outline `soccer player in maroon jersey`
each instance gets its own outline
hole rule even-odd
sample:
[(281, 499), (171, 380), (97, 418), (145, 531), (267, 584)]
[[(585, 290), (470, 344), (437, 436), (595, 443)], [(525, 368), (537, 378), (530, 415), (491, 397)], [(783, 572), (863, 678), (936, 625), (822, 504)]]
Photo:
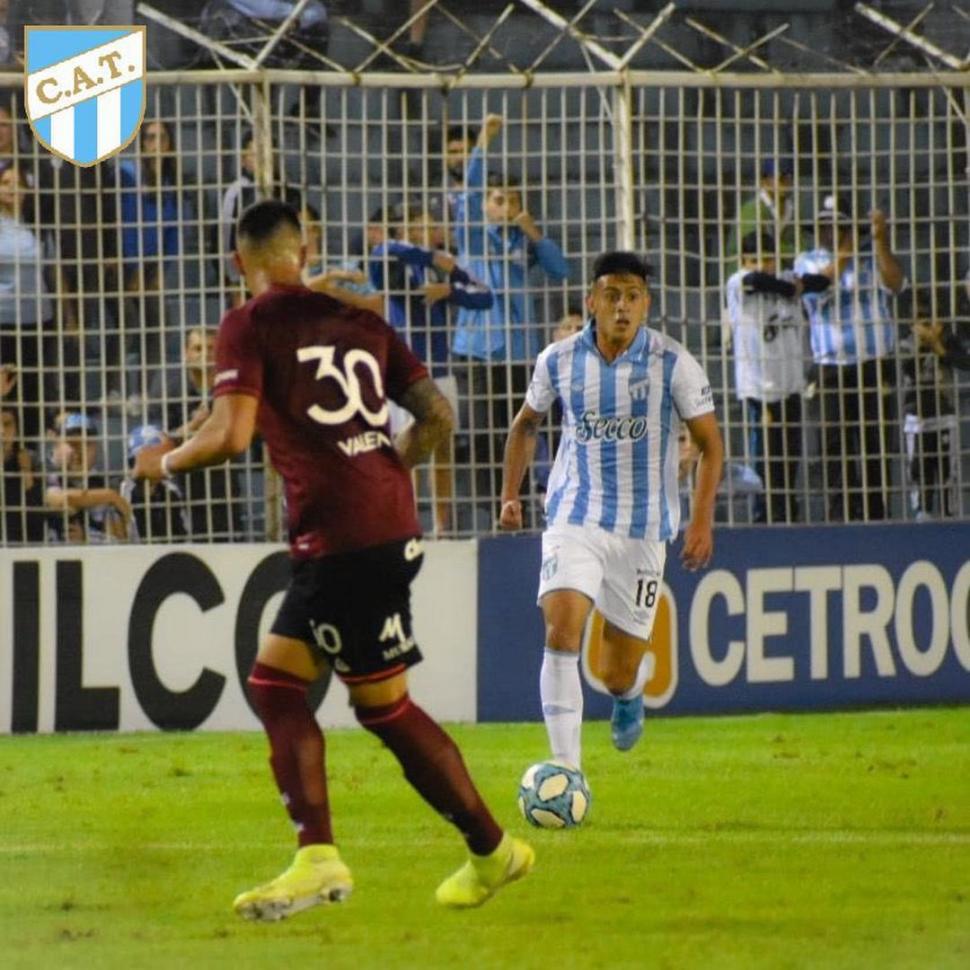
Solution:
[[(212, 413), (195, 435), (173, 450), (165, 444), (140, 451), (133, 474), (152, 480), (221, 462), (247, 449), (258, 424), (274, 466), (285, 482), (293, 573), (280, 612), (259, 651), (248, 682), (252, 701), (268, 734), (272, 772), (298, 834), (299, 847), (292, 865), (272, 882), (237, 896), (233, 908), (246, 919), (275, 920), (318, 904), (343, 900), (352, 890), (352, 876), (333, 843), (327, 788), (324, 737), (305, 700), (309, 684), (332, 669), (347, 686), (357, 719), (393, 752), (413, 788), (464, 835), (471, 857), (437, 888), (437, 900), (446, 906), (479, 906), (501, 886), (528, 873), (535, 859), (531, 846), (502, 832), (481, 798), (452, 739), (409, 697), (406, 670), (422, 658), (411, 631), (410, 584), (420, 568), (422, 553), (409, 469), (426, 458), (452, 427), (451, 409), (419, 361), (382, 318), (307, 289), (300, 280), (305, 255), (297, 212), (285, 203), (272, 200), (253, 204), (240, 218), (235, 258), (253, 297), (223, 317), (218, 336)], [(389, 435), (387, 398), (410, 410), (416, 421), (392, 442)]]

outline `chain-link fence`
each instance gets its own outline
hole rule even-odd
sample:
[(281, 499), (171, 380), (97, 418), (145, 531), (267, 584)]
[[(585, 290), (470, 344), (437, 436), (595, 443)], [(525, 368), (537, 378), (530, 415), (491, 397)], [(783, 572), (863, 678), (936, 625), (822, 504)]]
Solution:
[[(274, 194), (302, 209), (314, 283), (378, 306), (426, 358), (460, 415), (454, 439), (415, 480), (421, 517), (431, 535), (473, 535), (494, 530), (502, 445), (539, 348), (582, 323), (590, 263), (604, 249), (634, 247), (654, 265), (652, 325), (684, 342), (707, 368), (729, 450), (718, 516), (723, 522), (807, 522), (964, 516), (970, 511), (970, 397), (960, 341), (968, 326), (966, 76), (962, 74), (879, 77), (621, 73), (458, 77), (444, 91), (438, 75), (366, 76), (237, 71), (152, 76), (140, 139), (118, 158), (86, 170), (59, 162), (40, 149), (23, 120), (17, 77), (7, 77), (9, 101), (0, 111), (0, 364), (3, 382), (2, 542), (279, 539), (286, 516), (259, 444), (240, 460), (152, 491), (126, 480), (132, 451), (158, 434), (189, 435), (208, 412), (214, 334), (222, 312), (245, 297), (231, 258), (235, 220), (246, 203)], [(833, 217), (849, 233), (827, 295), (761, 286), (768, 276), (783, 283), (801, 253), (801, 271), (818, 276), (817, 253)], [(494, 292), (491, 309), (476, 308), (440, 265), (416, 269), (391, 242), (450, 251)], [(826, 326), (864, 336), (873, 311), (884, 334), (863, 365), (838, 363), (820, 335)], [(543, 489), (558, 438), (553, 414), (526, 486), (532, 526), (541, 525)], [(765, 366), (785, 342), (790, 383), (757, 396), (745, 368)], [(904, 280), (881, 296), (887, 266), (876, 266), (882, 228), (868, 213), (885, 213), (885, 241)], [(485, 343), (458, 338), (464, 324), (488, 313)], [(522, 242), (495, 260), (483, 239), (508, 240), (513, 225)], [(738, 320), (762, 327), (762, 351), (746, 349)], [(502, 120), (473, 153), (488, 114)], [(690, 486), (689, 448), (684, 445), (684, 484)], [(512, 195), (512, 212), (495, 202)]]

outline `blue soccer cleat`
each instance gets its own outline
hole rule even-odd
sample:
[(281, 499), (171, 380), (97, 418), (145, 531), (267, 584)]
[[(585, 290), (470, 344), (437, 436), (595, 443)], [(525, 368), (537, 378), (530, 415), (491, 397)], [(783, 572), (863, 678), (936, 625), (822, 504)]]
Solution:
[(644, 716), (644, 708), (642, 695), (628, 700), (614, 697), (611, 721), (611, 733), (613, 745), (617, 750), (624, 751), (631, 749), (638, 741), (643, 732)]

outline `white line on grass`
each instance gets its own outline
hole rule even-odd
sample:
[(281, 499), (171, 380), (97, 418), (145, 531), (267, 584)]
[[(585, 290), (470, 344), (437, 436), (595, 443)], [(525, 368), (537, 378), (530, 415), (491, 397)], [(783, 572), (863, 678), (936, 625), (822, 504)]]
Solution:
[[(644, 829), (619, 831), (614, 833), (622, 842), (635, 842), (653, 845), (701, 845), (714, 843), (759, 844), (763, 843), (780, 844), (910, 846), (970, 846), (970, 832), (927, 832), (915, 830), (870, 831), (866, 830), (726, 830), (675, 832)], [(280, 841), (243, 843), (232, 841), (225, 843), (193, 842), (147, 842), (136, 846), (141, 851), (175, 852), (228, 852), (243, 849), (280, 849)], [(105, 851), (116, 851), (119, 845), (109, 842), (82, 843), (0, 843), (0, 854)], [(436, 845), (438, 840), (411, 840), (408, 845)], [(379, 845), (381, 840), (368, 838), (368, 845)]]

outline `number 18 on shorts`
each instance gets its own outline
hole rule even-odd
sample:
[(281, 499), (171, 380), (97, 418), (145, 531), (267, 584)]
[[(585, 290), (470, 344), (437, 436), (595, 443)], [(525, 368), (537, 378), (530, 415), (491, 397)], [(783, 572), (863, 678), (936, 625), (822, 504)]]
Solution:
[(647, 539), (632, 539), (588, 526), (556, 525), (544, 533), (542, 539), (542, 560), (538, 598), (554, 590), (573, 589), (589, 597), (606, 619), (625, 632), (643, 639), (649, 639), (660, 598), (666, 554), (666, 542)]

